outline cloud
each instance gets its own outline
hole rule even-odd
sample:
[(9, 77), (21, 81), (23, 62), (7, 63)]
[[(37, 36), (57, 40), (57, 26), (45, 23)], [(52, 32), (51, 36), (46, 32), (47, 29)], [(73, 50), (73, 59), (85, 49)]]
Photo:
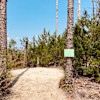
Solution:
[(20, 38), (18, 37), (15, 38), (16, 40)]
[(7, 38), (8, 42), (10, 39), (8, 36)]

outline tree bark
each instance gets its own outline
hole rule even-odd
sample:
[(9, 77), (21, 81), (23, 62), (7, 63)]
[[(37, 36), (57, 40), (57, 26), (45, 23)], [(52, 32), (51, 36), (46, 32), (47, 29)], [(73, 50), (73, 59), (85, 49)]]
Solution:
[(0, 60), (3, 62), (4, 67), (6, 67), (7, 57), (6, 59), (7, 55), (7, 38), (6, 25), (6, 1), (8, 0), (0, 0), (0, 46), (2, 54), (2, 56)]
[(78, 0), (78, 4), (77, 13), (78, 20), (82, 19), (81, 18), (81, 0)]
[(27, 48), (25, 48), (24, 51), (24, 67), (27, 67)]
[(56, 43), (57, 41), (57, 32), (58, 28), (57, 30), (58, 26), (58, 0), (56, 0)]
[[(0, 56), (0, 68), (3, 67), (4, 69), (3, 73), (1, 74), (6, 74), (6, 70), (7, 64), (7, 38), (6, 25), (6, 2), (8, 1), (4, 0), (0, 0), (0, 49), (1, 47)], [(6, 81), (2, 83), (1, 86), (6, 86)], [(3, 79), (7, 78), (6, 77), (6, 75), (5, 76)]]
[(94, 8), (94, 0), (92, 0), (93, 6), (93, 19), (95, 17)]
[(39, 57), (37, 57), (37, 67), (39, 67)]
[[(66, 45), (66, 49), (73, 49), (73, 12), (74, 4), (74, 0), (68, 0), (68, 21), (67, 26), (68, 24), (67, 28), (67, 32)], [(73, 83), (72, 78), (73, 80), (73, 58), (69, 57), (66, 58), (66, 62), (65, 75), (65, 83), (73, 84), (71, 83)]]

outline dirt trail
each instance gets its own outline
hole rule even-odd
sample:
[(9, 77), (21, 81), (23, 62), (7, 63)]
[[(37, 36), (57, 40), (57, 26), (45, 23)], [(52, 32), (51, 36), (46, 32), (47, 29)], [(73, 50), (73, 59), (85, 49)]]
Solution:
[(59, 87), (59, 82), (62, 77), (64, 77), (64, 71), (62, 69), (56, 68), (40, 68), (38, 67), (36, 68), (23, 69), (17, 70), (13, 70), (12, 73), (13, 76), (16, 77), (13, 83), (11, 88), (12, 94), (13, 95), (8, 96), (8, 100), (67, 100), (65, 94), (65, 92), (61, 89)]

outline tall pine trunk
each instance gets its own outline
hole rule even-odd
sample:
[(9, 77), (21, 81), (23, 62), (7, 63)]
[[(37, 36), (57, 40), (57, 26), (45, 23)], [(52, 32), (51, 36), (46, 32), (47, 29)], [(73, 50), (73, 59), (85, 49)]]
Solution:
[(54, 57), (55, 61), (55, 63), (54, 61), (56, 67), (57, 57), (57, 37), (58, 25), (58, 0), (56, 0), (56, 27), (55, 40), (55, 59)]
[(57, 41), (57, 37), (58, 25), (58, 0), (56, 0), (56, 43)]
[[(0, 55), (0, 69), (4, 69), (2, 74), (6, 74), (7, 61), (7, 38), (6, 25), (6, 0), (0, 0), (0, 50), (1, 48)], [(3, 87), (7, 86), (6, 85), (6, 81), (5, 81), (0, 85)], [(3, 79), (7, 78), (6, 77), (6, 75), (2, 78)]]
[[(68, 0), (68, 21), (67, 26), (68, 24), (67, 28), (67, 32), (66, 45), (66, 49), (73, 49), (73, 14), (74, 4), (74, 0)], [(66, 62), (65, 75), (65, 83), (73, 84), (71, 83), (73, 83), (72, 78), (73, 80), (73, 58), (69, 57), (66, 58)]]
[(93, 19), (95, 17), (94, 8), (94, 0), (92, 0), (93, 6)]
[(6, 68), (6, 64), (7, 60), (6, 56), (7, 54), (7, 38), (6, 25), (6, 4), (7, 0), (0, 0), (0, 47), (2, 52), (2, 56), (0, 60), (2, 61), (5, 68)]

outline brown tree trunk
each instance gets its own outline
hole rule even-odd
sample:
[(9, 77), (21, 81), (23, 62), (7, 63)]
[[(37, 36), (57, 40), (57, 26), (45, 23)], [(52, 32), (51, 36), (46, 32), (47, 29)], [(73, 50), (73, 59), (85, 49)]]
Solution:
[(0, 47), (2, 52), (4, 52), (4, 54), (2, 54), (1, 61), (3, 60), (4, 64), (5, 68), (6, 66), (6, 60), (7, 50), (6, 52), (7, 48), (7, 38), (6, 25), (6, 0), (0, 0)]
[(27, 48), (25, 48), (24, 51), (24, 67), (27, 67)]
[(56, 43), (57, 41), (57, 34), (58, 22), (58, 0), (56, 0)]
[[(66, 43), (66, 49), (73, 49), (73, 12), (74, 4), (74, 0), (68, 0), (68, 21), (67, 26), (68, 24), (67, 31), (67, 36), (66, 41), (67, 45)], [(73, 58), (69, 57), (69, 59), (67, 56), (66, 60), (66, 64), (65, 73), (65, 83), (67, 83), (72, 84), (73, 80), (72, 82), (73, 76)]]
[(56, 0), (56, 27), (55, 40), (56, 43), (55, 48), (55, 59), (54, 57), (55, 60), (54, 62), (55, 64), (56, 67), (56, 62), (57, 58), (56, 60), (57, 56), (57, 37), (58, 25), (58, 0)]
[(81, 0), (78, 0), (78, 5), (77, 12), (78, 22), (81, 18)]
[(98, 2), (98, 10), (99, 22), (99, 26), (100, 24), (100, 0)]
[(94, 11), (94, 0), (92, 0), (93, 4), (93, 18), (95, 17), (94, 14), (95, 16)]
[[(6, 73), (7, 61), (7, 38), (6, 25), (6, 0), (0, 0), (0, 46), (1, 50), (0, 54), (1, 52), (0, 57), (0, 67), (3, 67), (4, 69), (3, 73), (1, 74), (5, 74)], [(6, 86), (6, 81), (2, 83), (1, 86)], [(5, 76), (3, 79), (4, 79), (7, 77)]]
[(37, 67), (39, 67), (39, 57), (37, 57)]

